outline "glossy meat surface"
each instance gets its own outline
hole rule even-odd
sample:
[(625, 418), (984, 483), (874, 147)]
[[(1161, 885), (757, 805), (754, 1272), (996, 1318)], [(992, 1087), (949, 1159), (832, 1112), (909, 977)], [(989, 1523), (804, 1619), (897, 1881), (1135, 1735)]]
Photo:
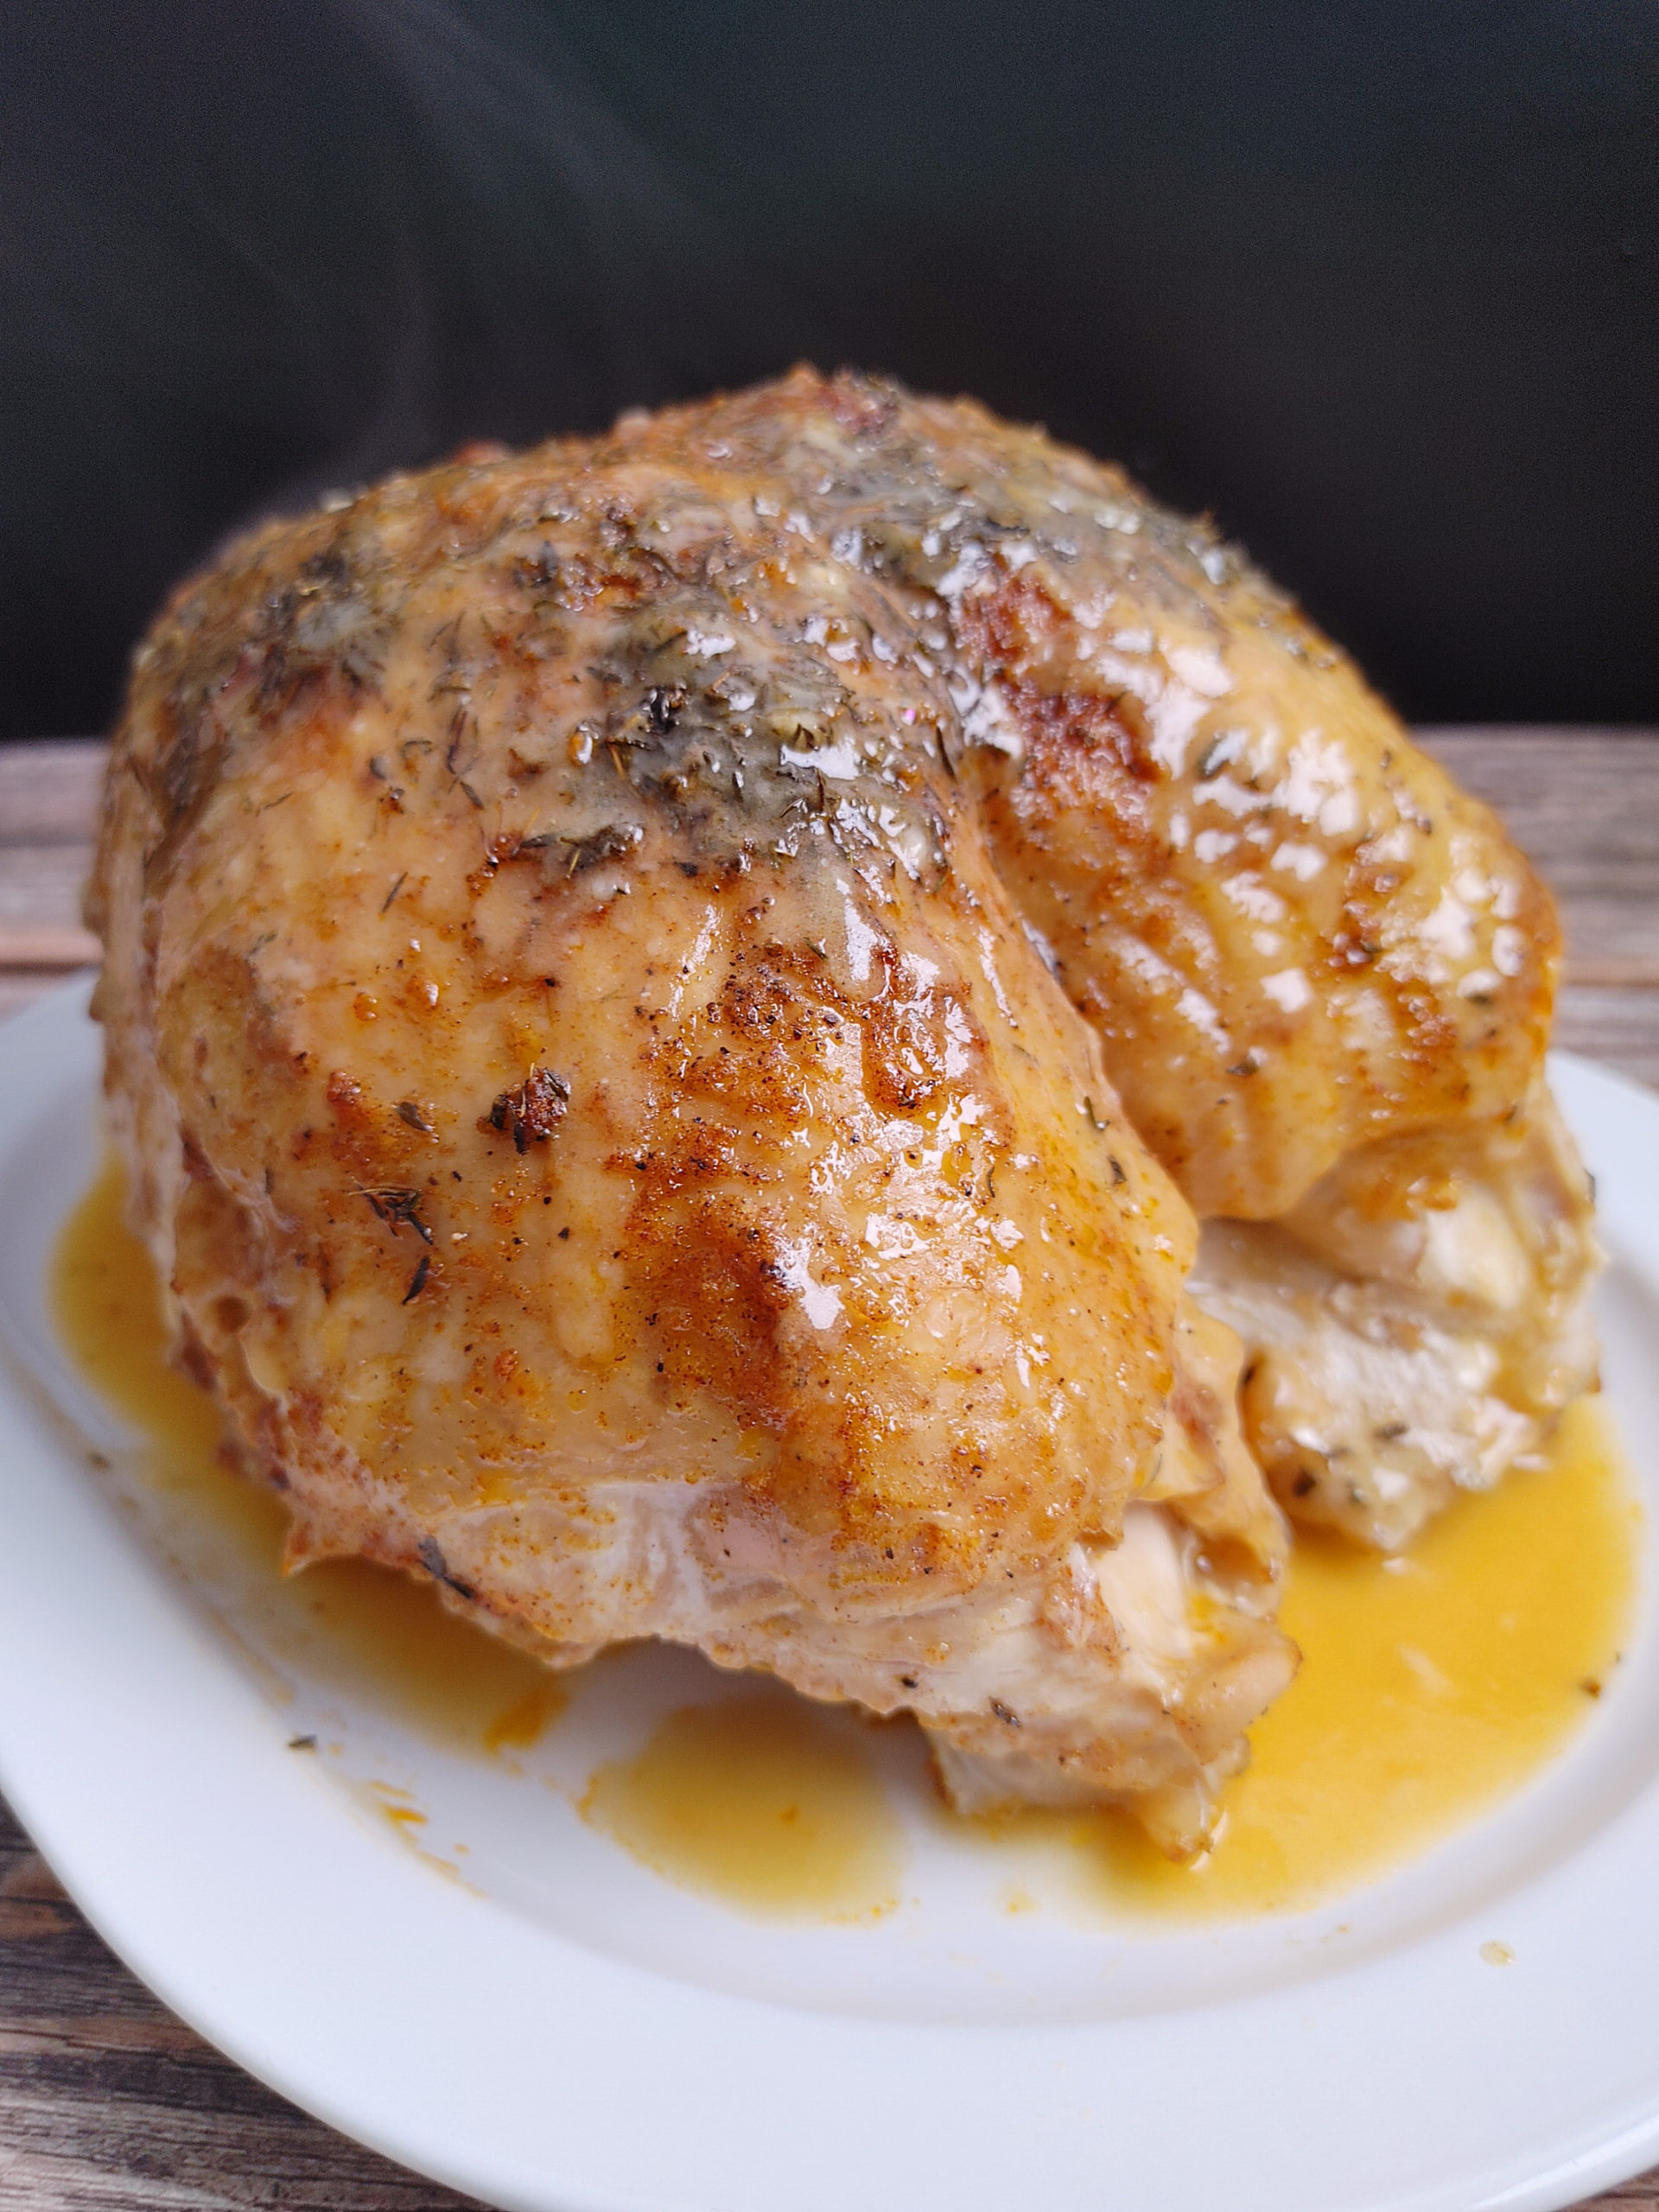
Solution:
[(175, 605), (143, 657), (111, 784), (101, 863), (111, 1087), (189, 1351), (226, 1397), (251, 1457), (288, 1491), (296, 1560), (353, 1549), (438, 1577), (455, 1599), (563, 1661), (640, 1634), (694, 1642), (724, 1663), (768, 1666), (808, 1692), (919, 1713), (960, 1801), (1124, 1797), (1174, 1845), (1201, 1835), (1243, 1726), (1288, 1678), (1294, 1656), (1268, 1622), (1283, 1532), (1236, 1425), (1236, 1342), (1185, 1300), (1192, 1214), (1121, 1116), (1091, 1036), (1033, 951), (991, 868), (977, 815), (917, 728), (952, 728), (951, 696), (872, 582), (757, 505), (748, 470), (623, 446), (437, 471), (254, 539)]
[[(1560, 946), (1549, 896), (1493, 817), (1422, 753), (1344, 657), (1210, 527), (1161, 511), (1121, 474), (961, 402), (918, 401), (840, 385), (838, 410), (810, 378), (727, 404), (734, 420), (761, 415), (797, 516), (890, 587), (949, 674), (961, 727), (934, 738), (978, 799), (999, 875), (1048, 964), (1096, 1031), (1128, 1117), (1202, 1216), (1279, 1225), (1274, 1235), (1211, 1235), (1211, 1251), (1249, 1255), (1248, 1289), (1202, 1278), (1200, 1294), (1244, 1336), (1251, 1379), (1243, 1401), (1247, 1433), (1289, 1510), (1370, 1543), (1400, 1543), (1459, 1485), (1490, 1483), (1595, 1373), (1586, 1300), (1596, 1262), (1588, 1185), (1541, 1082)], [(1440, 1408), (1401, 1447), (1399, 1394)], [(1353, 1233), (1359, 1186), (1389, 1236)], [(1363, 1338), (1365, 1419), (1347, 1403)], [(1420, 1247), (1435, 1256), (1423, 1276), (1400, 1256)], [(1382, 1337), (1413, 1359), (1379, 1361)], [(1467, 1281), (1446, 1274), (1454, 1243)]]
[[(1446, 1179), (1370, 1170), (1381, 1146), (1456, 1147), (1470, 1187), (1523, 1173), (1491, 1144), (1535, 1092), (1556, 948), (1546, 897), (1487, 815), (1450, 789), (1336, 654), (1206, 530), (1161, 513), (1116, 473), (962, 404), (801, 372), (760, 391), (622, 423), (608, 438), (457, 461), (260, 531), (177, 595), (140, 653), (112, 764), (92, 905), (109, 951), (99, 995), (113, 1115), (189, 1355), (225, 1397), (249, 1462), (287, 1490), (296, 1560), (354, 1550), (438, 1579), (453, 1602), (562, 1663), (637, 1635), (671, 1637), (822, 1695), (919, 1715), (957, 1802), (1125, 1801), (1173, 1849), (1201, 1840), (1249, 1723), (1291, 1676), (1295, 1655), (1271, 1622), (1285, 1530), (1238, 1423), (1242, 1328), (1249, 1435), (1295, 1510), (1339, 1505), (1389, 1417), (1326, 1453), (1313, 1506), (1297, 1393), (1332, 1387), (1329, 1317), (1354, 1283), (1466, 1306), (1421, 1261)], [(1563, 1347), (1588, 1249), (1567, 1154), (1554, 1241), (1527, 1237), (1482, 1389), (1502, 1399), (1522, 1343)], [(1200, 1278), (1215, 1319), (1185, 1292), (1198, 1230), (1189, 1201), (1267, 1243)]]
[(1102, 1040), (1128, 1112), (1202, 1216), (1278, 1217), (1351, 1148), (1402, 1128), (1506, 1111), (1527, 1090), (1547, 1038), (1560, 942), (1549, 897), (1492, 816), (1421, 753), (1342, 654), (1210, 527), (1159, 509), (1120, 472), (995, 418), (973, 402), (914, 399), (879, 384), (798, 374), (780, 385), (635, 425), (642, 447), (699, 434), (747, 456), (760, 499), (827, 548), (833, 561), (880, 582), (924, 656), (941, 669), (955, 712), (923, 730), (978, 797), (1000, 874)]

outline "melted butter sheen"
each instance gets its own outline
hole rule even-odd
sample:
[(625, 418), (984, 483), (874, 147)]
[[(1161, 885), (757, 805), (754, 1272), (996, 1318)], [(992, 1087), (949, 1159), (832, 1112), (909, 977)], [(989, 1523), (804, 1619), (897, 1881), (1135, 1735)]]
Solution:
[[(1296, 1909), (1356, 1885), (1463, 1826), (1536, 1771), (1586, 1715), (1616, 1662), (1632, 1605), (1637, 1513), (1609, 1417), (1598, 1399), (1569, 1408), (1548, 1464), (1453, 1504), (1402, 1560), (1384, 1560), (1336, 1541), (1299, 1535), (1281, 1618), (1305, 1655), (1298, 1680), (1252, 1732), (1253, 1765), (1231, 1788), (1219, 1840), (1196, 1865), (1166, 1861), (1125, 1817), (1031, 1814), (1002, 1823), (951, 1823), (1014, 1857), (1062, 1860), (1068, 1889), (1111, 1914), (1195, 1920)], [(52, 1284), (60, 1332), (89, 1379), (145, 1435), (145, 1471), (153, 1488), (213, 1529), (240, 1562), (239, 1593), (267, 1645), (443, 1741), (497, 1754), (533, 1743), (562, 1708), (563, 1689), (537, 1663), (444, 1612), (429, 1589), (362, 1562), (327, 1562), (288, 1580), (276, 1572), (286, 1517), (278, 1500), (224, 1467), (214, 1402), (168, 1364), (151, 1260), (124, 1224), (118, 1172), (104, 1173), (65, 1227)], [(582, 1806), (591, 1822), (667, 1878), (766, 1918), (850, 1920), (876, 1916), (896, 1904), (904, 1855), (899, 1825), (850, 1720), (768, 1687), (671, 1713), (639, 1755), (599, 1768)]]
[(873, 1917), (894, 1907), (903, 1856), (900, 1827), (847, 1717), (820, 1711), (779, 1690), (763, 1690), (670, 1713), (638, 1757), (600, 1767), (582, 1804), (588, 1819), (667, 1878), (765, 1917), (845, 1920)]
[(1511, 1471), (1491, 1493), (1460, 1497), (1402, 1560), (1388, 1561), (1338, 1540), (1298, 1535), (1281, 1618), (1305, 1655), (1297, 1681), (1252, 1730), (1252, 1766), (1230, 1789), (1221, 1838), (1204, 1859), (1187, 1866), (1166, 1861), (1125, 1819), (1105, 1815), (1066, 1824), (1065, 1840), (1099, 1900), (1185, 1918), (1293, 1910), (1347, 1890), (1424, 1850), (1514, 1790), (1557, 1751), (1591, 1710), (1617, 1660), (1634, 1596), (1637, 1508), (1609, 1414), (1597, 1397), (1569, 1408), (1546, 1466)]
[(142, 1473), (192, 1559), (207, 1558), (208, 1585), (230, 1599), (248, 1642), (281, 1667), (284, 1658), (451, 1747), (498, 1753), (533, 1744), (565, 1701), (559, 1681), (532, 1659), (445, 1611), (430, 1586), (357, 1560), (324, 1562), (287, 1578), (278, 1571), (288, 1516), (276, 1496), (228, 1470), (220, 1458), (221, 1418), (212, 1397), (169, 1363), (152, 1259), (124, 1223), (121, 1172), (108, 1165), (67, 1223), (55, 1255), (52, 1284), (55, 1322), (73, 1358), (95, 1387), (143, 1436)]

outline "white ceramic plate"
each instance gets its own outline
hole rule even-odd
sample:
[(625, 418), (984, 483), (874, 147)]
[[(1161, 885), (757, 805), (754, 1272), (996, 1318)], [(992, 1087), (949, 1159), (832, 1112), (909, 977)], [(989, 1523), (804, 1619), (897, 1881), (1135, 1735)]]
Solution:
[[(136, 1971), (198, 2030), (301, 2106), (431, 2177), (524, 2212), (1177, 2212), (1207, 2204), (1237, 2212), (1537, 2212), (1573, 2202), (1659, 2157), (1659, 1646), (1649, 1597), (1624, 1667), (1567, 1752), (1484, 1821), (1384, 1881), (1306, 1915), (1164, 1933), (1000, 1909), (992, 1859), (917, 1812), (902, 1905), (874, 1924), (790, 1928), (751, 1921), (659, 1881), (580, 1821), (571, 1801), (597, 1758), (641, 1739), (656, 1714), (713, 1679), (683, 1655), (641, 1653), (607, 1664), (542, 1745), (511, 1764), (448, 1752), (301, 1661), (275, 1666), (233, 1628), (211, 1551), (165, 1550), (93, 1466), (120, 1438), (67, 1364), (43, 1313), (42, 1274), (59, 1225), (93, 1168), (98, 1044), (77, 987), (6, 1025), (0, 1055), (0, 1329), (12, 1363), (0, 1378), (0, 1784), (90, 1918)], [(1560, 1061), (1558, 1090), (1598, 1178), (1610, 1265), (1599, 1306), (1611, 1397), (1659, 1527), (1659, 1099), (1584, 1064)], [(426, 1814), (417, 1853), (372, 1808), (389, 1789)], [(901, 1770), (915, 1753), (892, 1731), (880, 1753)], [(320, 1733), (327, 1756), (296, 1758), (296, 1731)], [(1501, 1971), (1481, 1956), (1496, 1942), (1515, 1955)]]

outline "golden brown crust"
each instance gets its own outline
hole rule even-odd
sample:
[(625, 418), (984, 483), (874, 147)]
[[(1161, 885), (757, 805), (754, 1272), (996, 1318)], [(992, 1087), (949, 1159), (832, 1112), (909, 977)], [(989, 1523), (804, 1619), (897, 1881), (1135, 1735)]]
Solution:
[[(1089, 667), (1057, 676), (1049, 637), (1077, 627), (1023, 576), (974, 609), (971, 627), (999, 670), (1026, 747), (1021, 772), (987, 792), (987, 817), (1002, 878), (1053, 947), (1066, 988), (1095, 1024), (1133, 1119), (1200, 1211), (1263, 1218), (1283, 1213), (1336, 1159), (1377, 1135), (1488, 1116), (1511, 1105), (1541, 1058), (1548, 1032), (1560, 938), (1548, 895), (1485, 808), (1460, 792), (1408, 740), (1347, 665), (1311, 634), (1300, 660), (1276, 651), (1268, 669), (1247, 608), (1232, 606), (1206, 654), (1205, 712), (1182, 745), (1169, 743), (1140, 696)], [(1166, 717), (1174, 685), (1165, 671), (1155, 696)]]
[[(910, 1703), (976, 1773), (1007, 1752), (1005, 1709), (1056, 1789), (1153, 1791), (1178, 1834), (1243, 1722), (1287, 1677), (1288, 1647), (1264, 1623), (1284, 1535), (1236, 1426), (1233, 1343), (1184, 1300), (1197, 1230), (1157, 1154), (1203, 1207), (1280, 1212), (1356, 1142), (1494, 1108), (1537, 1057), (1554, 949), (1543, 894), (1485, 817), (1449, 792), (1341, 662), (1206, 533), (1150, 508), (1120, 476), (978, 410), (801, 371), (773, 387), (621, 424), (609, 438), (444, 466), (251, 537), (175, 595), (140, 653), (109, 779), (92, 907), (105, 934), (109, 1090), (186, 1333), (294, 1510), (296, 1556), (353, 1548), (438, 1575), (454, 1595), (568, 1657), (620, 1636), (660, 1632), (884, 1710)], [(1206, 1592), (1208, 1629), (1129, 1680), (1100, 1563), (1141, 1497), (1147, 1573)], [(1238, 885), (1272, 875), (1283, 911), (1273, 955)], [(1116, 1103), (1101, 1045), (1153, 1147)]]

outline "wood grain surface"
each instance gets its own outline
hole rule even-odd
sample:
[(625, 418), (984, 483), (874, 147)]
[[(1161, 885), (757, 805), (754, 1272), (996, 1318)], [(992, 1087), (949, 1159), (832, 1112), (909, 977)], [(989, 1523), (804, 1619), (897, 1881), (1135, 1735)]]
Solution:
[[(0, 1807), (0, 2206), (79, 2212), (211, 2212), (211, 2208), (283, 2208), (283, 2212), (433, 2212), (467, 2202), (333, 2133), (258, 2084), (181, 2024), (112, 1956), (67, 1899), (3, 1803)], [(1659, 1088), (1659, 731), (1484, 728), (1423, 731), (1424, 741), (1473, 790), (1497, 807), (1556, 890), (1569, 955), (1557, 1029), (1558, 1041)], [(54, 741), (0, 749), (0, 1016), (21, 1007), (97, 957), (79, 915), (104, 753), (94, 741)], [(1630, 2212), (1659, 2212), (1659, 2169), (1593, 2200)]]

